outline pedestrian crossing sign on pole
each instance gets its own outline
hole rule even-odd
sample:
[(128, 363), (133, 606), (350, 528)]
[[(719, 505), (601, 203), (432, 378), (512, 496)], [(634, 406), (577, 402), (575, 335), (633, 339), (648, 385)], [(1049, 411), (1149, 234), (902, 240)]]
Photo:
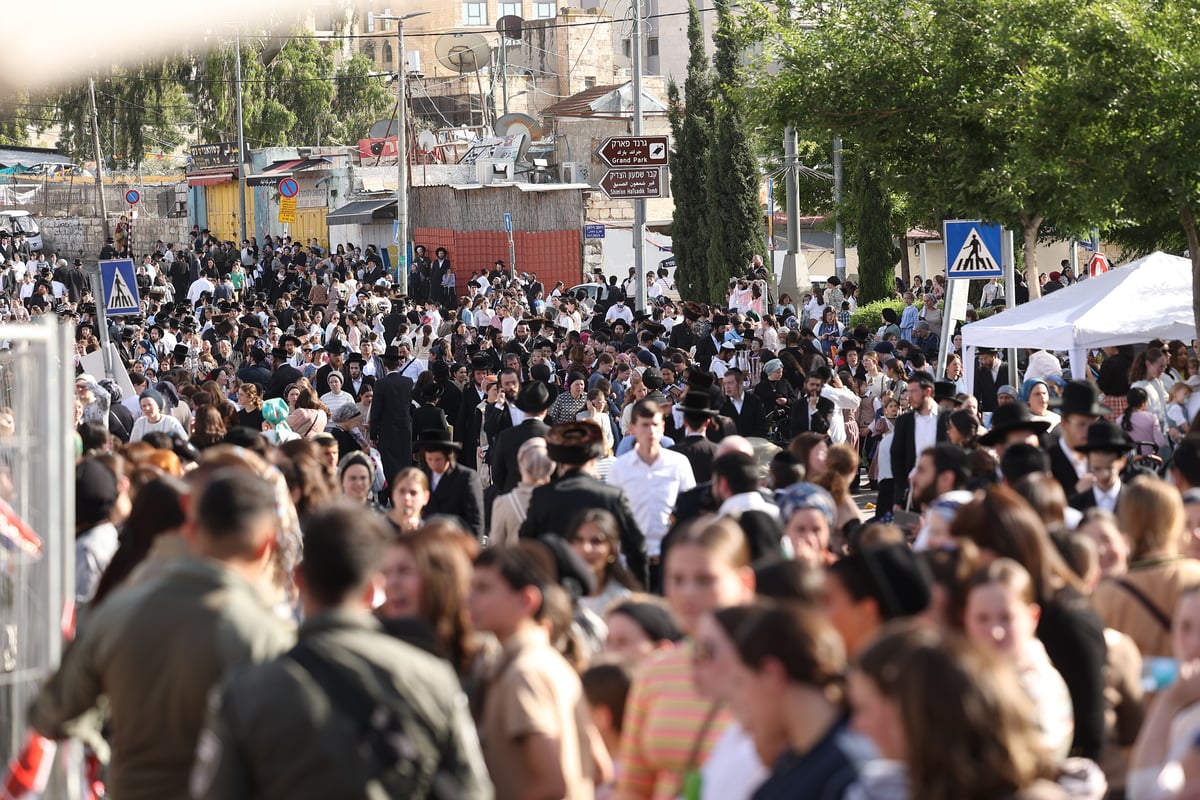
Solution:
[(99, 261), (102, 280), (104, 311), (109, 315), (141, 314), (141, 311), (133, 261), (129, 259)]
[(1001, 249), (1002, 230), (999, 224), (986, 224), (979, 220), (947, 220), (944, 224), (944, 238), (947, 261), (946, 278), (986, 278), (1003, 276), (1003, 265), (1000, 257)]

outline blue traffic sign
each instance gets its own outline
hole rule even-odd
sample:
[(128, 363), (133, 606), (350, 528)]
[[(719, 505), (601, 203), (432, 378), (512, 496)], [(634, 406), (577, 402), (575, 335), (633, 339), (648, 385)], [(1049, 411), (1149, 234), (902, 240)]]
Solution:
[(140, 200), (140, 193), (135, 189), (131, 189), (126, 192), (125, 197), (127, 203), (131, 205), (137, 204)]
[(512, 224), (512, 220), (511, 213), (503, 213), (503, 225), (505, 231), (511, 233), (513, 229)]
[(1002, 228), (997, 224), (986, 224), (979, 220), (949, 220), (944, 222), (944, 240), (947, 260), (946, 272), (947, 278), (986, 278), (1003, 276), (1003, 266), (1001, 258)]
[(104, 295), (102, 306), (107, 315), (141, 314), (141, 310), (135, 274), (134, 262), (130, 259), (99, 261)]
[(287, 198), (292, 198), (297, 196), (299, 190), (297, 181), (293, 178), (289, 177), (281, 180), (278, 185), (278, 189), (282, 197)]
[(604, 239), (606, 232), (605, 224), (585, 224), (584, 229), (584, 234), (586, 239)]

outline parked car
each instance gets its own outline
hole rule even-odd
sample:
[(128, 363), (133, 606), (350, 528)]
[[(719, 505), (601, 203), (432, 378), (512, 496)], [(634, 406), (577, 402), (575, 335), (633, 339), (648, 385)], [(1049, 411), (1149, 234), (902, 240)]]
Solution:
[(44, 246), (43, 237), (39, 226), (35, 218), (28, 211), (6, 210), (0, 210), (0, 230), (7, 231), (12, 234), (24, 233), (31, 252), (41, 252)]

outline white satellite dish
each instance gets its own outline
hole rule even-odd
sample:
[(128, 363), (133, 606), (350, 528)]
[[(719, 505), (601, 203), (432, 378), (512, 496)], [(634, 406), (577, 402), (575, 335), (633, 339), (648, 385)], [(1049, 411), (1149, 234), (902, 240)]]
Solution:
[(532, 117), (526, 114), (513, 112), (502, 116), (496, 120), (493, 127), (497, 136), (505, 137), (520, 133), (524, 133), (529, 141), (540, 139), (543, 134), (542, 126)]
[(433, 132), (425, 130), (418, 133), (417, 141), (419, 150), (426, 153), (430, 153), (434, 152), (438, 144), (436, 135)]
[(492, 60), (492, 48), (484, 36), (476, 33), (443, 34), (435, 41), (434, 48), (435, 57), (442, 66), (460, 74), (475, 72), (489, 65)]

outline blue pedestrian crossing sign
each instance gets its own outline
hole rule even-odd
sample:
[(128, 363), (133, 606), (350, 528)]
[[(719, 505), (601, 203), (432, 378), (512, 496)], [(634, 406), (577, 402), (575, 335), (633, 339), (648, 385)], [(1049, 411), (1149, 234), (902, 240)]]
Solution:
[(103, 293), (103, 307), (107, 315), (141, 314), (133, 260), (128, 259), (100, 261), (99, 265), (101, 270)]
[(1003, 277), (1003, 267), (1001, 259), (1001, 248), (1002, 230), (999, 224), (986, 224), (979, 220), (949, 220), (944, 223), (944, 241), (946, 248), (947, 265), (946, 270), (947, 279)]

